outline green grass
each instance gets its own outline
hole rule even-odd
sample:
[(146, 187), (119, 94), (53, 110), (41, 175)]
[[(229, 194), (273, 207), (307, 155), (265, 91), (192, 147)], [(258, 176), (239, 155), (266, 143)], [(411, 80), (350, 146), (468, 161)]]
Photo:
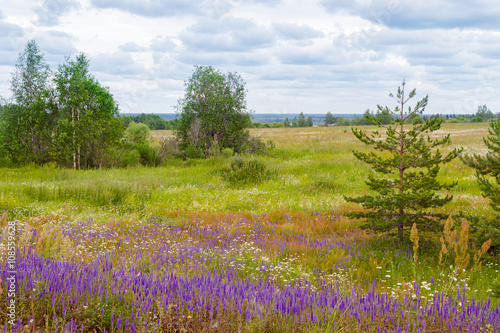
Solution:
[[(412, 243), (398, 244), (394, 234), (375, 235), (359, 230), (357, 221), (348, 220), (343, 213), (360, 207), (345, 202), (344, 195), (357, 195), (366, 191), (365, 181), (372, 170), (353, 156), (352, 150), (367, 150), (345, 127), (307, 128), (252, 129), (251, 134), (276, 143), (276, 149), (266, 156), (240, 157), (245, 161), (255, 160), (267, 170), (273, 170), (273, 176), (241, 184), (234, 184), (223, 177), (232, 160), (220, 158), (201, 160), (169, 160), (162, 168), (140, 167), (121, 169), (77, 171), (57, 168), (52, 165), (42, 167), (0, 168), (0, 212), (8, 210), (10, 218), (42, 230), (37, 235), (46, 246), (37, 245), (37, 251), (57, 251), (47, 256), (90, 261), (106, 250), (119, 260), (126, 260), (124, 252), (129, 246), (144, 247), (145, 255), (135, 262), (145, 273), (149, 272), (150, 258), (149, 253), (167, 239), (160, 227), (156, 239), (134, 239), (134, 233), (146, 225), (156, 228), (151, 219), (181, 228), (186, 232), (167, 241), (183, 243), (207, 241), (199, 236), (188, 236), (187, 230), (203, 227), (221, 230), (222, 235), (234, 232), (242, 235), (228, 253), (213, 249), (207, 256), (211, 258), (206, 264), (211, 269), (218, 269), (229, 262), (238, 262), (238, 277), (259, 279), (256, 269), (264, 263), (271, 263), (276, 269), (270, 276), (275, 282), (285, 285), (300, 278), (314, 282), (319, 268), (324, 278), (348, 293), (355, 285), (368, 290), (376, 281), (377, 289), (397, 298), (404, 293), (411, 293), (411, 282), (417, 280), (423, 285), (422, 295), (430, 300), (435, 292), (444, 291), (451, 294), (466, 282), (469, 294), (486, 300), (491, 294), (492, 285), (500, 283), (498, 258), (487, 256), (482, 269), (477, 272), (458, 272), (452, 260), (439, 268), (438, 264), (440, 234), (420, 233), (419, 262), (415, 265), (412, 258)], [(441, 168), (439, 181), (459, 183), (453, 192), (455, 199), (442, 209), (451, 213), (465, 211), (480, 217), (491, 217), (493, 213), (476, 182), (473, 170), (456, 160)], [(42, 231), (48, 226), (82, 221), (92, 217), (94, 221), (87, 226), (94, 231), (113, 230), (112, 238), (92, 238), (79, 245), (67, 243), (65, 252), (46, 245), (63, 238), (61, 233)], [(444, 124), (440, 134), (451, 133), (452, 143), (446, 150), (464, 146), (466, 153), (485, 152), (482, 139), (487, 133), (488, 124)], [(336, 245), (316, 248), (309, 246), (309, 242), (326, 240)], [(250, 243), (256, 230), (263, 230), (260, 246)], [(170, 131), (155, 131), (155, 139), (170, 135)], [(190, 262), (183, 262), (175, 269), (182, 271)], [(295, 236), (307, 237), (306, 244)], [(366, 126), (367, 131), (375, 128)], [(127, 247), (117, 245), (125, 243)]]
[[(268, 156), (255, 157), (269, 168), (278, 170), (277, 176), (263, 182), (234, 187), (223, 180), (220, 170), (229, 167), (229, 161), (219, 158), (204, 160), (168, 160), (165, 166), (157, 168), (138, 167), (126, 169), (74, 171), (50, 166), (42, 167), (6, 168), (0, 169), (0, 210), (9, 210), (10, 218), (27, 218), (39, 215), (64, 215), (70, 218), (79, 219), (91, 216), (105, 219), (122, 217), (133, 218), (143, 218), (159, 215), (171, 211), (207, 211), (214, 212), (241, 211), (259, 213), (280, 209), (287, 211), (320, 210), (340, 209), (346, 206), (343, 196), (361, 194), (365, 189), (365, 179), (372, 172), (368, 166), (354, 158), (352, 151), (366, 149), (350, 132), (350, 127), (330, 127), (326, 128), (299, 128), (255, 129), (251, 130), (252, 135), (260, 136), (264, 141), (273, 140), (278, 148)], [(476, 214), (492, 214), (487, 201), (482, 197), (472, 169), (465, 167), (459, 160), (455, 160), (442, 168), (438, 179), (445, 182), (457, 181), (454, 200), (444, 208), (450, 212), (466, 210)], [(464, 146), (466, 152), (484, 152), (482, 138), (487, 132), (487, 124), (443, 124), (442, 134), (450, 132), (453, 140), (450, 149), (457, 146)], [(155, 131), (155, 139), (169, 135), (169, 131)], [(366, 125), (365, 130), (374, 129)]]

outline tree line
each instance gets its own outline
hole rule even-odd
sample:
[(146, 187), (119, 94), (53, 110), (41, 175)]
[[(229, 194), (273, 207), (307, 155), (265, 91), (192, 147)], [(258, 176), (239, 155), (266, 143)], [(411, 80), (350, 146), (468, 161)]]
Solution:
[(28, 41), (24, 52), (20, 55), (11, 79), (12, 101), (2, 101), (0, 119), (0, 151), (16, 165), (33, 163), (42, 164), (53, 161), (62, 166), (76, 169), (109, 166), (111, 150), (118, 145), (123, 133), (123, 126), (118, 116), (118, 106), (107, 88), (103, 87), (89, 72), (89, 59), (82, 53), (73, 58), (67, 57), (63, 62), (54, 73), (45, 61), (36, 41)]
[(120, 116), (124, 127), (128, 127), (131, 122), (146, 124), (150, 130), (176, 130), (179, 122), (178, 119), (166, 120), (156, 114), (147, 114), (143, 113), (136, 116), (122, 115)]
[[(475, 123), (486, 122), (498, 118), (499, 113), (494, 114), (486, 105), (479, 105), (476, 113), (472, 114), (447, 114), (425, 115), (414, 115), (406, 120), (406, 123), (413, 124), (423, 124), (427, 119), (434, 118), (438, 118), (447, 123)], [(376, 111), (378, 112), (372, 112), (368, 108), (361, 117), (356, 115), (354, 115), (350, 120), (341, 116), (336, 117), (330, 112), (327, 113), (324, 119), (324, 125), (327, 126), (335, 125), (340, 126), (352, 126), (371, 125), (376, 124), (372, 121), (374, 118), (382, 124), (394, 124), (396, 118), (386, 109)]]
[[(2, 99), (0, 105), (0, 160), (5, 164), (21, 165), (54, 163), (61, 167), (80, 169), (118, 167), (140, 164), (159, 166), (169, 157), (192, 158), (208, 157), (225, 154), (263, 153), (272, 146), (250, 135), (247, 128), (251, 126), (251, 115), (246, 106), (246, 94), (245, 83), (237, 73), (223, 73), (210, 66), (196, 66), (192, 76), (186, 83), (186, 95), (178, 101), (178, 114), (174, 120), (166, 121), (157, 115), (120, 116), (118, 106), (108, 88), (102, 86), (89, 70), (90, 61), (83, 52), (73, 58), (66, 57), (64, 63), (59, 65), (56, 71), (52, 71), (46, 62), (36, 40), (30, 40), (19, 57), (11, 80), (12, 99), (8, 100)], [(159, 145), (153, 144), (150, 129), (174, 129), (174, 136), (161, 141)]]

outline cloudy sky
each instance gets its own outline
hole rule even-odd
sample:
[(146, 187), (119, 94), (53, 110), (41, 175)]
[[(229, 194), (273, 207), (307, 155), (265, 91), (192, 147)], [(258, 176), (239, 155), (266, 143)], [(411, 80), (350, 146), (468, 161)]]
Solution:
[(361, 0), (323, 0), (313, 1), (291, 0), (48, 0), (37, 1), (21, 0), (11, 1), (3, 0), (0, 9), (0, 96), (10, 97), (9, 81), (18, 56), (29, 39), (36, 39), (52, 69), (56, 70), (65, 57), (85, 52), (91, 61), (91, 71), (102, 84), (108, 87), (119, 103), (121, 112), (171, 113), (184, 91), (184, 82), (192, 75), (193, 65), (211, 65), (226, 72), (238, 72), (247, 84), (248, 108), (258, 113), (362, 113), (368, 108), (375, 111), (377, 103), (393, 108), (396, 104), (388, 95), (396, 90), (404, 76), (408, 87), (417, 89), (417, 98), (429, 94), (429, 105), (425, 113), (471, 113), (485, 103), (494, 112), (500, 112), (500, 5), (497, 1), (433, 0), (393, 0), (383, 1)]

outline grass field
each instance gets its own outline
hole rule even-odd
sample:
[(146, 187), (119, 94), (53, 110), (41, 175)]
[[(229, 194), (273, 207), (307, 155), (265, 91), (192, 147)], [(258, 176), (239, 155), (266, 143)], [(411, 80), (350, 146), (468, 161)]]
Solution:
[[(18, 237), (16, 306), (17, 326), (27, 331), (67, 332), (345, 332), (497, 332), (500, 318), (498, 299), (490, 298), (492, 284), (500, 282), (499, 259), (486, 255), (481, 269), (456, 264), (453, 255), (438, 265), (440, 235), (421, 233), (418, 260), (414, 261), (412, 243), (398, 244), (391, 235), (374, 235), (358, 229), (358, 221), (349, 220), (344, 213), (361, 208), (345, 202), (344, 195), (357, 195), (366, 192), (365, 179), (373, 171), (353, 157), (352, 150), (366, 150), (347, 127), (252, 129), (250, 134), (275, 142), (276, 148), (266, 156), (242, 158), (262, 161), (275, 176), (258, 184), (236, 185), (226, 182), (222, 173), (231, 161), (220, 158), (201, 160), (169, 160), (164, 167), (77, 171), (60, 169), (53, 166), (0, 169), (0, 211), (8, 211), (8, 220), (17, 220)], [(465, 212), (481, 217), (492, 217), (493, 213), (476, 183), (473, 170), (456, 160), (441, 168), (439, 180), (446, 182), (458, 181), (453, 200), (443, 209), (450, 213)], [(451, 134), (452, 144), (444, 149), (463, 147), (466, 153), (485, 153), (482, 137), (487, 136), (488, 124), (444, 124), (438, 135)], [(0, 321), (8, 322), (6, 282), (8, 276), (7, 247), (4, 243)], [(157, 141), (172, 134), (168, 131), (155, 131), (153, 135)], [(5, 218), (3, 238), (7, 241), (8, 223)]]

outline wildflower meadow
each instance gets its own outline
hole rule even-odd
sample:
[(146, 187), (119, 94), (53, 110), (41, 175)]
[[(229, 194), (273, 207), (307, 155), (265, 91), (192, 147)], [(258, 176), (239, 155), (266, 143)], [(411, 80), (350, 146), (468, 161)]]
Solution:
[[(359, 228), (360, 221), (348, 218), (345, 214), (362, 208), (344, 200), (344, 195), (358, 195), (366, 192), (365, 179), (372, 171), (352, 156), (352, 149), (362, 149), (347, 127), (252, 129), (264, 141), (272, 140), (276, 148), (263, 156), (239, 156), (239, 161), (218, 157), (206, 159), (170, 160), (163, 166), (84, 171), (60, 169), (52, 165), (0, 169), (1, 257), (0, 331), (9, 332), (374, 332), (498, 332), (500, 325), (500, 302), (494, 288), (500, 284), (500, 257), (488, 245), (475, 242), (473, 224), (464, 218), (455, 217), (460, 211), (483, 219), (495, 216), (475, 180), (474, 171), (457, 159), (441, 169), (439, 179), (455, 181), (454, 199), (443, 208), (449, 217), (441, 232), (420, 231), (416, 227), (402, 243), (392, 233), (374, 234)], [(487, 124), (445, 124), (440, 131), (451, 134), (452, 144), (447, 150), (462, 146), (467, 153), (483, 153), (482, 139), (487, 133)], [(239, 183), (238, 168), (246, 164), (267, 170), (265, 178)], [(154, 131), (156, 141), (171, 135), (170, 131)]]

